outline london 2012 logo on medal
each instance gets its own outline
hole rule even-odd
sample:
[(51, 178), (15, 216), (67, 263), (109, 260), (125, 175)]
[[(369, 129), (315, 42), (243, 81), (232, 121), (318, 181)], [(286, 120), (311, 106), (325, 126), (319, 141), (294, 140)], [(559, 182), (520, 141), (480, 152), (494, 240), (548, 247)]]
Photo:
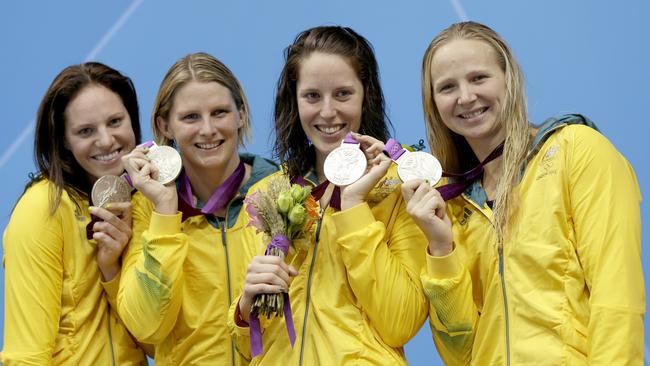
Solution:
[(441, 179), (442, 173), (442, 168), (440, 162), (432, 155), (421, 151), (411, 152), (402, 147), (396, 140), (391, 138), (386, 142), (384, 151), (398, 166), (398, 175), (403, 182), (415, 179), (421, 179), (427, 181), (432, 187)]

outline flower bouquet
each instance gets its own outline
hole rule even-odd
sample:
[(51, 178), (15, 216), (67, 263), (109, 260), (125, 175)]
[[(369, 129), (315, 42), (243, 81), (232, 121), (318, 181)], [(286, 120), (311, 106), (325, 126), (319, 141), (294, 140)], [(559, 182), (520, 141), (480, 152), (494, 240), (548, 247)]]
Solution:
[[(270, 178), (267, 191), (258, 190), (245, 199), (246, 210), (250, 218), (249, 226), (255, 227), (258, 232), (262, 232), (271, 239), (264, 254), (278, 256), (284, 259), (287, 255), (292, 242), (299, 239), (308, 239), (312, 228), (319, 216), (318, 211), (318, 204), (312, 196), (310, 187), (303, 187), (297, 184), (292, 185), (287, 176), (280, 175)], [(276, 294), (257, 294), (252, 306), (250, 319), (251, 343), (251, 353), (253, 357), (261, 352), (261, 331), (259, 327), (259, 316), (285, 316), (288, 332), (293, 345), (295, 338), (288, 294)]]

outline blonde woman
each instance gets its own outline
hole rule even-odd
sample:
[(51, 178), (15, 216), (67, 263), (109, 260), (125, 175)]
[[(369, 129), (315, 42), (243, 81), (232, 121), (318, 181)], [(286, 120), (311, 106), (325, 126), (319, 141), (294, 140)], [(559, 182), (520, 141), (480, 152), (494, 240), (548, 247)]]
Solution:
[(257, 238), (254, 227), (247, 227), (249, 217), (241, 213), (243, 200), (250, 186), (278, 168), (275, 164), (257, 156), (237, 152), (250, 132), (250, 112), (242, 86), (229, 69), (213, 56), (203, 53), (195, 53), (178, 60), (169, 70), (162, 82), (154, 105), (152, 125), (157, 144), (175, 146), (182, 157), (183, 171), (175, 184), (163, 185), (152, 178), (157, 172), (146, 158), (144, 149), (137, 149), (124, 158), (126, 168), (139, 192), (133, 199), (133, 240), (123, 264), (123, 275), (118, 295), (119, 313), (135, 336), (143, 342), (155, 344), (155, 365), (240, 365), (248, 363), (235, 352), (226, 327), (226, 317), (231, 301), (239, 295), (248, 264), (255, 253), (261, 238)]
[(522, 73), (510, 49), (503, 39), (491, 29), (478, 23), (466, 22), (452, 25), (434, 38), (425, 54), (422, 69), (423, 102), (431, 147), (448, 173), (472, 172), (452, 179), (453, 186), (440, 187), (440, 193), (422, 182), (414, 181), (402, 185), (409, 212), (428, 239), (427, 269), (422, 276), (424, 290), (430, 302), (431, 327), (438, 350), (446, 364), (507, 365), (534, 364), (538, 365), (641, 364), (643, 357), (644, 288), (640, 256), (640, 193), (633, 170), (623, 156), (581, 115), (569, 115), (550, 119), (537, 127), (528, 123)]

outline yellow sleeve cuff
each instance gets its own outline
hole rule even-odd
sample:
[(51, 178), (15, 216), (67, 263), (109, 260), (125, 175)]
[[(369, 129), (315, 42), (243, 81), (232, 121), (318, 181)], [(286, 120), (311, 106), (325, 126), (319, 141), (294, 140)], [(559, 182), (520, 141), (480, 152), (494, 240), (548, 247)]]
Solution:
[(101, 280), (101, 284), (104, 290), (107, 294), (110, 299), (116, 299), (119, 288), (119, 287), (121, 272), (118, 272), (116, 276), (112, 279), (106, 282), (102, 281)]
[(455, 277), (460, 273), (462, 268), (459, 257), (456, 253), (456, 248), (450, 253), (445, 256), (437, 257), (431, 256), (426, 249), (425, 251), (426, 255), (427, 269), (428, 275), (433, 278), (440, 279), (451, 278)]
[(367, 203), (363, 202), (348, 209), (333, 214), (332, 217), (337, 230), (338, 236), (341, 237), (361, 229), (376, 221), (374, 216), (370, 208)]
[(162, 235), (172, 235), (180, 233), (181, 227), (182, 214), (179, 212), (173, 215), (165, 215), (153, 212), (151, 218), (149, 226), (149, 234), (157, 236)]

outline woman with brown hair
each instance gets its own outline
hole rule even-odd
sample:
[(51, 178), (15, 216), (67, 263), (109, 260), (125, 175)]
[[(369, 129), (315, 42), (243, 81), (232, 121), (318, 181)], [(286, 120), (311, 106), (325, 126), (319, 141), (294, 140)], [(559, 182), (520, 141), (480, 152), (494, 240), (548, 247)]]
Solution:
[[(121, 158), (132, 150), (140, 138), (139, 115), (136, 93), (130, 78), (101, 63), (89, 62), (65, 68), (54, 80), (42, 100), (37, 117), (34, 148), (39, 171), (32, 179), (15, 207), (4, 234), (5, 298), (5, 329), (2, 361), (4, 365), (23, 364), (86, 365), (94, 364), (117, 365), (146, 364), (143, 352), (136, 345), (110, 304), (114, 304), (119, 282), (120, 260), (121, 254), (131, 235), (130, 203), (114, 203), (109, 208), (89, 207), (89, 198), (92, 184), (103, 175), (120, 175), (123, 170)], [(86, 227), (91, 221), (90, 213), (104, 220), (93, 224), (92, 239), (87, 239)]]
[[(275, 108), (276, 139), (275, 150), (285, 167), (283, 173), (296, 182), (312, 185), (320, 204), (320, 218), (305, 247), (297, 245), (292, 267), (273, 256), (256, 256), (248, 269), (243, 293), (238, 303), (231, 308), (230, 326), (242, 354), (255, 356), (259, 349), (249, 349), (249, 324), (252, 301), (258, 293), (289, 292), (297, 338), (293, 350), (282, 319), (264, 320), (262, 337), (263, 353), (252, 360), (252, 364), (331, 365), (406, 364), (402, 347), (420, 328), (426, 317), (426, 303), (419, 281), (419, 274), (424, 262), (421, 254), (426, 244), (425, 239), (408, 215), (398, 185), (400, 181), (389, 159), (383, 155), (381, 147), (388, 136), (388, 125), (374, 52), (368, 41), (348, 27), (324, 26), (309, 29), (299, 34), (286, 51), (286, 61), (278, 83)], [(351, 133), (359, 144), (369, 167), (358, 181), (337, 189), (325, 179), (324, 167), (326, 158)], [(264, 190), (272, 176), (255, 186)]]

